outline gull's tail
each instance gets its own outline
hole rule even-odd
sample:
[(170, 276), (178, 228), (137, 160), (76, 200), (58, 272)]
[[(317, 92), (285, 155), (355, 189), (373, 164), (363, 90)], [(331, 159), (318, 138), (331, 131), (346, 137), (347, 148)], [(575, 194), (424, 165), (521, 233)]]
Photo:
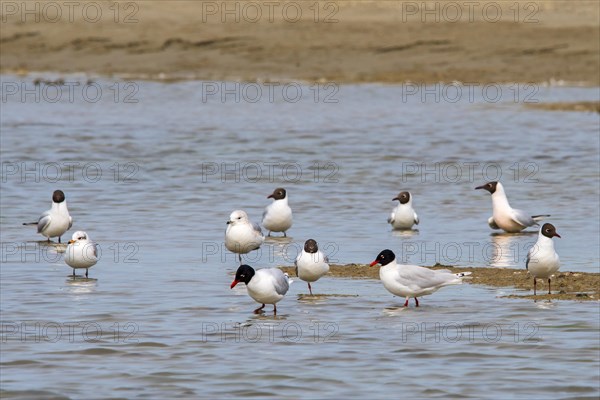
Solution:
[(288, 281), (288, 284), (291, 284), (295, 281), (289, 278), (289, 274), (288, 273), (284, 273), (285, 276)]
[(537, 222), (547, 217), (549, 217), (552, 215), (537, 215), (530, 217), (536, 222)]
[(37, 222), (30, 222), (26, 223), (21, 224), (23, 225), (36, 225), (39, 223)]

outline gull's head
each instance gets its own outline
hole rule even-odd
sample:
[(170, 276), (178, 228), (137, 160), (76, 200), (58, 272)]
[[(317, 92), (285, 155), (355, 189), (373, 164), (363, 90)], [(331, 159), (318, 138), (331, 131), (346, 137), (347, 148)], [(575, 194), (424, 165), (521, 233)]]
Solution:
[(72, 238), (68, 243), (71, 244), (81, 241), (89, 240), (89, 238), (86, 232), (82, 231), (77, 231), (73, 233)]
[(227, 220), (227, 224), (234, 224), (238, 223), (247, 222), (248, 221), (248, 217), (245, 211), (240, 210), (236, 210), (231, 213), (228, 222)]
[(406, 204), (410, 201), (411, 197), (410, 192), (406, 191), (402, 191), (404, 192), (401, 192), (394, 198), (391, 200), (397, 200), (401, 203), (399, 204)]
[(305, 252), (313, 254), (318, 252), (318, 246), (316, 241), (312, 239), (309, 239), (305, 242), (304, 249)]
[(492, 182), (489, 182), (484, 185), (479, 186), (475, 188), (476, 190), (479, 189), (484, 189), (491, 193), (489, 194), (494, 194), (499, 186), (501, 187), (501, 185), (499, 182), (495, 181), (490, 181)]
[(247, 285), (255, 274), (255, 270), (250, 266), (245, 264), (240, 266), (236, 272), (235, 278), (233, 282), (231, 283), (230, 288), (231, 288), (235, 287), (238, 283), (242, 282), (246, 284)]
[(55, 190), (53, 193), (52, 199), (54, 203), (61, 203), (65, 201), (65, 195), (63, 191), (59, 190)]
[(556, 228), (550, 223), (545, 223), (540, 230), (541, 234), (551, 239), (554, 237), (562, 238), (561, 237), (556, 231)]
[(286, 190), (283, 188), (276, 188), (273, 192), (273, 193), (266, 197), (269, 198), (274, 198), (272, 199), (277, 200), (284, 199), (286, 196)]
[(377, 257), (370, 265), (370, 266), (374, 266), (378, 264), (382, 266), (384, 266), (390, 263), (395, 260), (395, 255), (392, 250), (387, 249), (382, 251), (381, 251)]

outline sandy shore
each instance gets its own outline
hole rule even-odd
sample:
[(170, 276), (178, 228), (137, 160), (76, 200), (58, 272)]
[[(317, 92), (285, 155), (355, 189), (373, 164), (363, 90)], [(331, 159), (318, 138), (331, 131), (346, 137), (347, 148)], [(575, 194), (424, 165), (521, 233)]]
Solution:
[[(517, 298), (548, 299), (557, 300), (600, 300), (600, 273), (570, 272), (558, 272), (552, 280), (552, 294), (547, 295), (547, 282), (541, 279), (537, 281), (538, 294), (533, 297), (533, 280), (526, 270), (520, 269), (473, 267), (458, 267), (435, 265), (432, 269), (449, 269), (458, 272), (469, 271), (473, 273), (466, 282), (473, 284), (479, 284), (498, 287), (512, 287), (530, 291), (523, 294), (514, 294), (506, 297)], [(379, 279), (379, 267), (371, 267), (359, 264), (350, 264), (348, 265), (330, 265), (329, 276), (345, 278), (366, 279)], [(295, 267), (280, 267), (291, 276), (295, 276)]]
[(600, 1), (491, 1), (469, 2), (427, 1), (281, 1), (123, 1), (116, 3), (112, 1), (28, 2), (2, 2), (2, 28), (0, 32), (0, 72), (25, 74), (32, 71), (83, 72), (90, 74), (117, 75), (133, 79), (282, 80), (397, 83), (402, 82), (561, 82), (600, 85)]

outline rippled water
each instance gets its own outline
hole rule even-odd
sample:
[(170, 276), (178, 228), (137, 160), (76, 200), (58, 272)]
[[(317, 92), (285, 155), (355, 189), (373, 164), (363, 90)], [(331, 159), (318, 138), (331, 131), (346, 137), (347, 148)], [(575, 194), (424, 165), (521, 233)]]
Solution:
[[(2, 256), (0, 291), (2, 318), (1, 397), (149, 397), (360, 397), (597, 398), (599, 391), (598, 302), (538, 302), (501, 298), (515, 290), (466, 285), (444, 289), (422, 300), (422, 307), (406, 309), (376, 281), (323, 278), (312, 287), (324, 297), (302, 298), (307, 286), (297, 279), (278, 308), (279, 314), (252, 315), (255, 305), (242, 288), (228, 289), (237, 261), (222, 245), (225, 223), (232, 209), (244, 208), (257, 222), (274, 186), (287, 187), (295, 219), (288, 239), (274, 238), (244, 260), (256, 267), (290, 265), (303, 241), (313, 236), (336, 263), (370, 262), (382, 248), (392, 248), (402, 259), (428, 266), (436, 262), (458, 265), (523, 268), (526, 251), (536, 239), (535, 234), (493, 235), (486, 222), (491, 213), (491, 196), (473, 188), (501, 174), (512, 205), (535, 214), (549, 213), (562, 238), (555, 241), (564, 270), (599, 272), (599, 115), (537, 111), (523, 107), (524, 94), (505, 86), (500, 101), (494, 102), (477, 92), (473, 103), (464, 97), (456, 102), (407, 95), (407, 87), (370, 85), (320, 88), (304, 86), (295, 104), (275, 90), (272, 102), (265, 93), (255, 104), (249, 90), (237, 103), (234, 97), (207, 96), (207, 86), (199, 82), (171, 83), (96, 81), (104, 94), (94, 104), (75, 91), (73, 101), (48, 102), (49, 93), (36, 102), (34, 96), (6, 95), (7, 85), (22, 80), (4, 75), (1, 115), (2, 196), (1, 200)], [(33, 228), (20, 225), (48, 208), (52, 190), (63, 188), (75, 222), (72, 230), (85, 229), (102, 247), (101, 261), (89, 271), (91, 279), (71, 279), (58, 246), (45, 244)], [(399, 190), (411, 190), (421, 221), (416, 232), (392, 232), (385, 222)], [(539, 87), (534, 99), (557, 101), (598, 99), (598, 88)]]

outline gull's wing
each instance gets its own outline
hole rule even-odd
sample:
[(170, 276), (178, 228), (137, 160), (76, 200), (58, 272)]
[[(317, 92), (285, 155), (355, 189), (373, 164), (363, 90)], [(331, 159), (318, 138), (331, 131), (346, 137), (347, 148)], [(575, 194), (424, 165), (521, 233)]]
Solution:
[(419, 220), (418, 216), (416, 212), (414, 212), (414, 220), (415, 224), (419, 225), (417, 224), (419, 224)]
[(533, 257), (537, 247), (537, 242), (535, 245), (530, 248), (527, 254), (526, 263), (526, 270), (528, 270), (528, 266), (530, 262)]
[(288, 279), (285, 275), (280, 269), (276, 268), (271, 268), (266, 271), (271, 275), (274, 285), (276, 292), (280, 295), (285, 295), (289, 288), (289, 283)]
[(447, 270), (433, 270), (419, 266), (411, 265), (408, 266), (404, 265), (399, 267), (399, 273), (398, 277), (400, 282), (411, 289), (416, 291), (424, 289), (443, 286), (458, 278)]
[(488, 220), (488, 225), (493, 229), (500, 229), (496, 223), (495, 222), (492, 215)]
[(531, 227), (529, 226), (537, 225), (536, 221), (533, 220), (533, 218), (521, 210), (516, 209), (512, 209), (512, 213), (511, 217), (515, 222), (524, 227)]
[(45, 229), (48, 227), (51, 222), (51, 218), (50, 211), (45, 211), (40, 217), (37, 224), (37, 232), (40, 233)]
[(253, 222), (252, 225), (253, 230), (262, 236), (263, 236), (262, 230), (259, 224), (255, 222)]
[(389, 224), (393, 224), (395, 219), (395, 213), (393, 210), (390, 215), (387, 220), (387, 221)]
[(72, 229), (71, 228), (73, 224), (73, 220), (71, 216), (69, 216), (69, 225), (68, 229)]

